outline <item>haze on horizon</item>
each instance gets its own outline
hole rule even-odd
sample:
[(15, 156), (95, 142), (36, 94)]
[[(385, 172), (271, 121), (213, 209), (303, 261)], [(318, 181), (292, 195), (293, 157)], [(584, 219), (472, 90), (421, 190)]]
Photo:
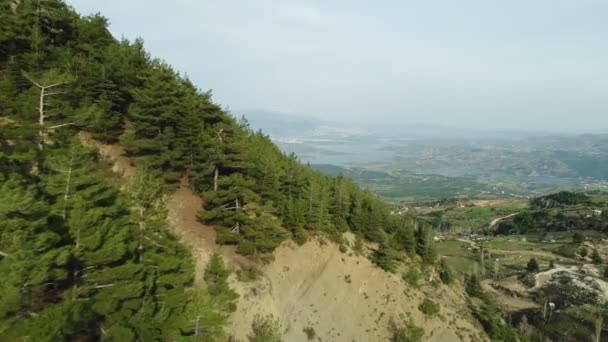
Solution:
[(608, 132), (608, 25), (608, 2), (604, 0), (570, 0), (504, 1), (468, 0), (449, 2), (440, 0), (418, 1), (363, 1), (183, 0), (177, 1), (67, 0), (82, 14), (100, 13), (110, 20), (112, 34), (130, 39), (142, 37), (152, 55), (163, 59), (188, 76), (203, 90), (212, 89), (216, 100), (236, 114), (258, 109), (311, 116), (337, 122), (404, 124), (413, 123), (443, 124), (456, 127), (581, 132)]

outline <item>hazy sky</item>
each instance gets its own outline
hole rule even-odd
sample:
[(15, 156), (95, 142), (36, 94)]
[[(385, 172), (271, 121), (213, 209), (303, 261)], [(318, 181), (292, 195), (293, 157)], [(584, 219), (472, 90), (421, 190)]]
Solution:
[(152, 55), (163, 59), (188, 75), (202, 89), (213, 89), (216, 100), (236, 113), (254, 109), (261, 109), (308, 115), (338, 121), (361, 122), (383, 120), (388, 123), (437, 123), (458, 126), (552, 130), (608, 131), (608, 0), (442, 0), (393, 1), (327, 0), (302, 1), (283, 0), (67, 0), (82, 14), (100, 12), (110, 20), (112, 32), (118, 37), (142, 37)]

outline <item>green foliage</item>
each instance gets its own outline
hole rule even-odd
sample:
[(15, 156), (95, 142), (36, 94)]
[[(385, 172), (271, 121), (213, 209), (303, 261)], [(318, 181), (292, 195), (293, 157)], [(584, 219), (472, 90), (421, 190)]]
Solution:
[(430, 299), (429, 298), (425, 298), (424, 300), (419, 307), (418, 307), (420, 311), (424, 313), (425, 315), (432, 316), (436, 315), (440, 310), (440, 309), (439, 305)]
[(446, 260), (442, 258), (440, 263), (439, 272), (440, 278), (444, 284), (448, 285), (452, 283), (453, 281), (453, 274), (451, 269)]
[(465, 281), (465, 289), (468, 294), (472, 297), (482, 298), (486, 297), (482, 287), (479, 279), (477, 275), (473, 274), (471, 274), (466, 276)]
[(237, 278), (239, 281), (246, 282), (254, 281), (260, 277), (261, 276), (261, 272), (257, 267), (253, 266), (243, 270), (237, 270)]
[(410, 286), (417, 288), (419, 287), (419, 283), (422, 276), (420, 272), (416, 269), (410, 269), (402, 275), (402, 279), (407, 282)]
[(480, 322), (491, 339), (495, 341), (516, 342), (520, 341), (518, 331), (508, 324), (503, 317), (503, 315), (496, 303), (491, 300), (488, 296), (484, 296), (484, 299), (481, 308), (476, 308), (474, 311), (474, 315)]
[(224, 311), (233, 312), (236, 308), (234, 301), (238, 298), (238, 294), (234, 290), (230, 289), (228, 282), (228, 277), (230, 276), (231, 272), (225, 265), (221, 256), (217, 253), (212, 255), (204, 272), (204, 279), (207, 286), (207, 290), (211, 296), (222, 299), (221, 301), (225, 304)]
[[(12, 1), (0, 3), (0, 65), (0, 243), (0, 338), (17, 336), (34, 340), (220, 340), (226, 313), (234, 309), (235, 292), (227, 286), (228, 271), (219, 257), (213, 256), (205, 273), (206, 291), (192, 291), (193, 267), (189, 252), (167, 228), (165, 196), (182, 178), (203, 196), (205, 205), (199, 217), (217, 228), (217, 243), (236, 244), (238, 253), (264, 256), (290, 237), (303, 244), (311, 231), (321, 231), (338, 240), (347, 229), (382, 245), (374, 260), (387, 270), (396, 268), (396, 250), (413, 251), (410, 226), (406, 228), (399, 248), (392, 239), (404, 224), (388, 214), (388, 207), (373, 194), (343, 177), (327, 177), (301, 164), (294, 155), (284, 155), (264, 133), (252, 131), (245, 121), (238, 121), (213, 101), (210, 92), (203, 92), (169, 66), (149, 56), (140, 39), (133, 42), (113, 38), (108, 29), (108, 21), (99, 15), (79, 16), (62, 0)], [(139, 169), (120, 189), (106, 180), (107, 171), (94, 152), (82, 146), (80, 136), (121, 144)], [(36, 108), (43, 97), (43, 108)]]
[(393, 320), (389, 321), (390, 342), (421, 342), (424, 335), (424, 329), (415, 325), (411, 320), (406, 321), (402, 319), (403, 323), (399, 324)]
[(432, 228), (426, 224), (422, 223), (418, 228), (416, 232), (416, 252), (422, 259), (425, 264), (434, 264), (436, 260), (437, 256), (435, 247), (433, 243)]
[(586, 246), (582, 246), (579, 250), (579, 255), (584, 258), (588, 256), (588, 250)]
[(356, 235), (355, 238), (353, 245), (353, 250), (356, 255), (361, 255), (363, 252), (363, 241), (359, 235)]
[(583, 234), (579, 232), (574, 232), (572, 236), (572, 243), (576, 244), (580, 244), (580, 243), (584, 242), (585, 238)]
[(413, 225), (410, 224), (404, 220), (399, 222), (393, 239), (399, 250), (402, 250), (411, 256), (416, 255), (416, 244), (417, 242), (416, 237), (416, 233)]
[(397, 256), (394, 250), (390, 246), (388, 237), (385, 235), (382, 239), (380, 243), (378, 248), (374, 251), (371, 257), (372, 261), (377, 265), (387, 271), (392, 272), (396, 270), (398, 263)]
[(539, 270), (539, 265), (537, 260), (535, 259), (537, 258), (532, 257), (527, 264), (526, 268), (527, 272), (531, 273), (538, 272)]
[(248, 336), (248, 342), (279, 342), (283, 341), (282, 336), (281, 330), (281, 326), (279, 320), (275, 318), (271, 315), (266, 316), (256, 315), (252, 323), (252, 332)]
[(348, 250), (348, 248), (344, 242), (339, 244), (339, 249), (341, 253), (346, 253)]
[(594, 248), (592, 253), (591, 255), (591, 259), (594, 264), (599, 264), (603, 263), (603, 260), (599, 253), (598, 249), (596, 248)]
[(303, 329), (303, 331), (306, 335), (307, 339), (310, 341), (314, 340), (316, 336), (316, 332), (314, 328), (309, 326)]
[(586, 204), (590, 203), (590, 198), (586, 195), (581, 193), (577, 193), (565, 191), (560, 192), (540, 197), (534, 198), (529, 202), (532, 208), (542, 209), (558, 207), (566, 205)]

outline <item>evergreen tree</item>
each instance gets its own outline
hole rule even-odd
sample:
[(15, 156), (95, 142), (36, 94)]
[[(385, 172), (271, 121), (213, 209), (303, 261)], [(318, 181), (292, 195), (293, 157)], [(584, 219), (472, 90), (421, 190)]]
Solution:
[(436, 258), (436, 252), (433, 244), (432, 233), (432, 228), (426, 224), (422, 223), (419, 226), (416, 232), (416, 253), (422, 258), (423, 262), (430, 264), (434, 263)]
[(592, 253), (591, 255), (591, 259), (593, 263), (597, 264), (601, 264), (603, 261), (602, 257), (601, 257), (597, 248), (594, 248)]
[(379, 266), (385, 270), (391, 272), (395, 272), (397, 265), (397, 259), (395, 253), (391, 248), (388, 236), (385, 233), (379, 245), (378, 249), (373, 252), (372, 257), (372, 261)]
[(400, 219), (397, 225), (397, 228), (394, 235), (394, 240), (397, 245), (399, 249), (405, 251), (408, 255), (412, 256), (416, 254), (416, 235), (413, 226), (408, 223), (405, 219)]
[(539, 265), (536, 259), (534, 257), (530, 259), (526, 267), (527, 271), (531, 273), (536, 272), (539, 270)]

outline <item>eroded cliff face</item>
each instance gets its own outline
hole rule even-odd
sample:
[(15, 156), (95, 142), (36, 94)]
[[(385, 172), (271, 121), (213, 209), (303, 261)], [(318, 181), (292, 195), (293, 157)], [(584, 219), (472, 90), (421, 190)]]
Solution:
[[(459, 285), (448, 287), (437, 282), (430, 273), (423, 273), (426, 278), (419, 289), (410, 286), (397, 274), (390, 274), (375, 266), (366, 257), (354, 255), (350, 250), (343, 254), (336, 245), (319, 238), (315, 238), (301, 246), (291, 243), (285, 243), (274, 252), (275, 260), (262, 268), (262, 275), (255, 282), (243, 282), (233, 279), (231, 284), (240, 295), (237, 310), (231, 317), (228, 333), (240, 340), (246, 340), (246, 335), (251, 329), (251, 322), (256, 314), (271, 314), (280, 320), (286, 341), (308, 341), (307, 335), (302, 331), (306, 328), (313, 328), (317, 337), (324, 341), (386, 341), (390, 338), (389, 325), (391, 320), (402, 322), (404, 317), (425, 330), (424, 341), (487, 341), (487, 336), (475, 322), (467, 308), (465, 295)], [(418, 307), (427, 296), (441, 306), (439, 314), (429, 317), (422, 313)]]

